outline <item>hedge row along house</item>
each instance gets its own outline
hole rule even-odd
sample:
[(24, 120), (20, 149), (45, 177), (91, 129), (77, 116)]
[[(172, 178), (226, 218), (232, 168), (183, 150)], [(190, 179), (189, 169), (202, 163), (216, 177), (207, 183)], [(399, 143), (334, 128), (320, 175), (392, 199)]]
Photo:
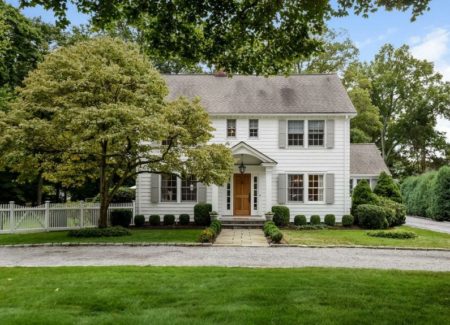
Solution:
[(264, 213), (271, 210), (272, 205), (287, 205), (291, 212), (291, 220), (296, 214), (317, 215), (335, 214), (337, 221), (350, 212), (351, 204), (351, 190), (360, 179), (368, 179), (373, 187), (381, 171), (389, 172), (375, 144), (350, 144), (350, 119), (357, 114), (337, 74), (327, 74), (261, 77), (263, 76), (234, 76), (230, 78), (219, 75), (195, 75), (165, 75), (170, 90), (169, 99), (184, 96), (189, 98), (200, 97), (202, 104), (210, 115), (215, 130), (212, 142), (226, 144), (230, 147), (235, 159), (234, 174), (224, 186), (206, 186), (193, 179), (181, 179), (172, 175), (140, 174), (137, 180), (136, 210), (147, 217), (151, 214), (192, 214), (194, 205), (199, 202), (211, 203), (214, 211), (224, 220), (229, 217), (245, 217), (264, 218)]

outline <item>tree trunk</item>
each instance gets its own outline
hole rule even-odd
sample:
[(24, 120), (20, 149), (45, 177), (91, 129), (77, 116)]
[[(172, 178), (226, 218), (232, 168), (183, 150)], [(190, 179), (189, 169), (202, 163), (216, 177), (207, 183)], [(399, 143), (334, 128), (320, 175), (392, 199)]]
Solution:
[(99, 224), (98, 224), (100, 228), (104, 228), (108, 226), (107, 214), (109, 205), (109, 199), (108, 186), (109, 188), (108, 180), (106, 176), (106, 163), (107, 143), (105, 140), (102, 144), (102, 158), (100, 164), (100, 209)]
[(39, 173), (38, 177), (37, 192), (37, 198), (36, 196), (37, 201), (37, 205), (41, 205), (42, 204), (43, 180), (42, 173)]

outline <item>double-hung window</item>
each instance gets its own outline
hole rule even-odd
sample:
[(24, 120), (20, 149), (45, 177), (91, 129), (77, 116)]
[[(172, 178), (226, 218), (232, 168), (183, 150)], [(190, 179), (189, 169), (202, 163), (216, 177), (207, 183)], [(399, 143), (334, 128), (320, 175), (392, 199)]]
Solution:
[(324, 199), (324, 179), (323, 175), (308, 175), (308, 201), (323, 201)]
[(161, 201), (164, 202), (176, 202), (177, 200), (177, 176), (173, 175), (162, 174), (161, 177)]
[(288, 175), (288, 201), (301, 202), (303, 202), (304, 184), (304, 178), (303, 174), (290, 174), (292, 175)]
[(324, 138), (325, 124), (323, 120), (312, 120), (308, 121), (308, 146), (323, 146), (324, 144)]
[(236, 137), (236, 119), (227, 119), (227, 137)]
[(304, 144), (304, 121), (298, 120), (290, 120), (292, 121), (288, 121), (288, 145), (291, 146), (303, 146)]
[(258, 136), (258, 120), (256, 119), (250, 119), (249, 122), (249, 137), (252, 138), (257, 138)]
[(197, 201), (197, 183), (194, 177), (191, 176), (186, 179), (181, 180), (181, 201)]

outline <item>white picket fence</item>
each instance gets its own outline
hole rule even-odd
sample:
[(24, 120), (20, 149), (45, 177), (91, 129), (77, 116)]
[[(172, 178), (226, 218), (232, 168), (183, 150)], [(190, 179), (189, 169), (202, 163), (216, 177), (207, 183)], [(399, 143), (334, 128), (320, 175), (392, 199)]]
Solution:
[[(86, 227), (93, 227), (97, 226), (100, 213), (100, 203), (75, 202), (69, 203), (51, 203), (47, 201), (42, 205), (34, 207), (29, 207), (17, 205), (12, 201), (7, 204), (0, 204), (0, 233), (10, 233), (32, 231), (43, 231), (72, 229)], [(110, 211), (120, 209), (128, 209), (132, 211), (132, 215), (135, 216), (135, 201), (131, 203), (111, 203), (108, 210), (108, 223), (110, 216)]]

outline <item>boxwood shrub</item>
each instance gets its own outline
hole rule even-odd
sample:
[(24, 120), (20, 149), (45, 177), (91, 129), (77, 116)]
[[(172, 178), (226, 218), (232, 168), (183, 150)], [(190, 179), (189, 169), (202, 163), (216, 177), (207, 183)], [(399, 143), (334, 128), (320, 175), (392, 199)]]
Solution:
[(354, 217), (351, 215), (344, 215), (342, 218), (342, 226), (347, 227), (349, 227), (353, 225), (354, 221)]
[(413, 232), (407, 231), (377, 231), (375, 232), (368, 232), (367, 234), (368, 236), (385, 238), (402, 239), (409, 239), (416, 238), (417, 234)]
[(316, 225), (320, 224), (321, 220), (319, 215), (312, 215), (310, 218), (310, 224), (315, 225)]
[(273, 214), (274, 212), (273, 219), (274, 224), (279, 227), (284, 227), (288, 225), (290, 220), (290, 211), (288, 207), (279, 205), (280, 206), (273, 206), (272, 209)]
[(221, 222), (217, 220), (214, 220), (209, 227), (203, 230), (200, 235), (198, 241), (202, 243), (213, 243), (220, 232), (221, 232), (222, 226)]
[(203, 226), (209, 226), (211, 222), (210, 214), (209, 214), (212, 210), (212, 205), (207, 203), (199, 203), (194, 206), (194, 221), (196, 225)]
[(159, 215), (150, 215), (149, 220), (150, 225), (153, 226), (160, 226), (161, 222), (160, 217)]
[(112, 210), (110, 213), (110, 220), (112, 227), (116, 226), (129, 227), (130, 224), (132, 219), (132, 211), (127, 209), (118, 209), (116, 210)]
[(75, 229), (69, 230), (68, 235), (70, 237), (84, 238), (103, 237), (116, 237), (132, 235), (131, 234), (130, 230), (127, 229), (120, 226), (115, 227), (99, 228), (87, 228)]
[(143, 215), (136, 215), (134, 218), (134, 223), (136, 227), (143, 227), (145, 223), (145, 216)]
[(283, 236), (282, 232), (279, 229), (273, 221), (267, 221), (264, 225), (263, 229), (265, 236), (270, 237), (271, 241), (275, 243), (279, 243), (282, 240)]
[(387, 228), (388, 224), (386, 217), (386, 209), (382, 207), (374, 205), (366, 204), (358, 206), (357, 210), (358, 220), (359, 226), (363, 228), (374, 229), (382, 229)]
[(182, 225), (189, 225), (190, 221), (190, 216), (187, 214), (181, 214), (179, 217), (179, 224)]
[(378, 197), (379, 201), (378, 205), (383, 207), (385, 210), (386, 214), (386, 218), (390, 227), (397, 226), (405, 223), (406, 219), (406, 208), (404, 204), (396, 202), (390, 199), (383, 197)]
[(166, 214), (168, 215), (164, 215), (163, 220), (164, 225), (166, 226), (170, 226), (175, 224), (175, 216), (170, 214)]
[(294, 224), (297, 226), (303, 226), (307, 224), (307, 220), (305, 215), (296, 215), (294, 218)]
[(329, 226), (335, 226), (336, 221), (335, 220), (335, 215), (333, 214), (329, 214), (325, 215), (324, 219), (324, 223)]

